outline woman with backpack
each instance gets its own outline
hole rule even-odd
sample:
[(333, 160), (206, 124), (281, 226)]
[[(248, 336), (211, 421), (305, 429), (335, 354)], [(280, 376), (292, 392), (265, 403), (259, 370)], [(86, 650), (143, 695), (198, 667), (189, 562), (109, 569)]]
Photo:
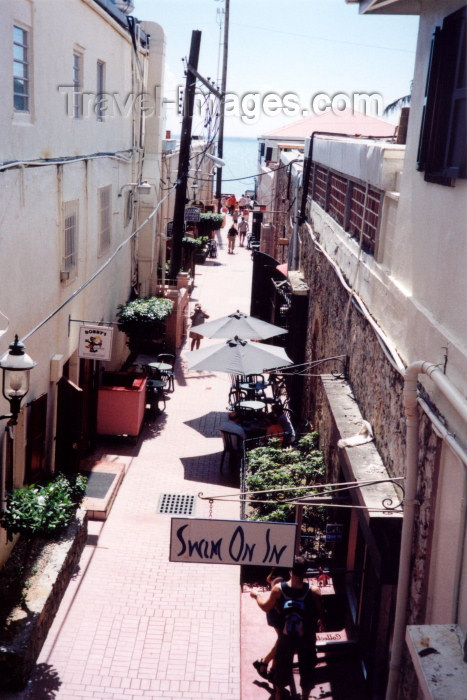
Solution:
[(281, 628), (279, 633), (275, 656), (274, 684), (275, 692), (274, 700), (283, 700), (285, 687), (289, 685), (292, 674), (294, 653), (298, 654), (300, 681), (302, 691), (301, 700), (309, 700), (310, 693), (314, 685), (314, 669), (316, 662), (316, 633), (324, 630), (324, 616), (319, 587), (310, 587), (304, 580), (309, 565), (304, 557), (295, 557), (289, 580), (275, 584), (267, 597), (261, 597), (255, 592), (251, 592), (251, 596), (255, 598), (260, 608), (267, 613), (277, 605), (281, 612)]

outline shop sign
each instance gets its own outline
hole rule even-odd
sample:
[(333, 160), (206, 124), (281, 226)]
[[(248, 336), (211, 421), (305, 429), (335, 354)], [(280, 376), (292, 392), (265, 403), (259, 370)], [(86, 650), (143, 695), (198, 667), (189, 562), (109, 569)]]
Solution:
[(185, 518), (171, 518), (170, 562), (220, 564), (291, 567), (293, 563), (295, 545), (296, 523), (277, 523)]
[(189, 222), (196, 223), (200, 221), (200, 209), (197, 207), (186, 207), (185, 210), (185, 221)]
[(343, 537), (343, 524), (339, 523), (334, 524), (327, 524), (326, 527), (325, 542), (341, 542)]
[(169, 221), (167, 224), (166, 229), (166, 234), (168, 238), (172, 237), (173, 233), (173, 221)]
[(79, 334), (78, 355), (81, 358), (107, 361), (111, 359), (112, 344), (113, 328), (108, 326), (92, 325), (81, 325)]
[(203, 202), (199, 200), (195, 200), (191, 202), (191, 206), (196, 207), (200, 209), (200, 212), (204, 212), (205, 206)]

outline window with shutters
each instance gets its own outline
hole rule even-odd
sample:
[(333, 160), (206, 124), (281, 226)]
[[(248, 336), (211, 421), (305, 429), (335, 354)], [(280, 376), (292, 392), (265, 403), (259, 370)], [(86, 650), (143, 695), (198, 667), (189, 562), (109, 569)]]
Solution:
[(73, 95), (73, 119), (81, 119), (83, 115), (83, 101), (81, 81), (82, 81), (82, 55), (76, 52), (73, 53), (72, 73)]
[(106, 108), (105, 87), (105, 65), (103, 61), (98, 60), (96, 70), (97, 83), (96, 104), (95, 108), (97, 121), (99, 122), (103, 122)]
[(98, 192), (99, 210), (99, 254), (101, 254), (109, 248), (111, 240), (111, 185), (105, 187), (99, 188)]
[(466, 157), (466, 113), (467, 97), (466, 74), (466, 7), (444, 18), (442, 27), (437, 27), (433, 37), (426, 88), (417, 162), (417, 169), (424, 172), (426, 181), (444, 185), (454, 185), (455, 178), (467, 178)]

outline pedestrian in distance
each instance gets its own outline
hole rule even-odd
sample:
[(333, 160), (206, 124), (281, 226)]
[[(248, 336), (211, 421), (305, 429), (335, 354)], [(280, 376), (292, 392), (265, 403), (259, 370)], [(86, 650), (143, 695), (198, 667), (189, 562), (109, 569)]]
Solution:
[(230, 214), (232, 215), (237, 205), (237, 201), (235, 195), (231, 195), (227, 198), (226, 203), (226, 205), (228, 208)]
[(278, 403), (276, 403), (271, 406), (271, 412), (274, 416), (281, 427), (284, 434), (284, 440), (283, 442), (285, 446), (291, 445), (295, 440), (295, 431), (291, 422), (288, 416), (284, 412), (283, 407)]
[(238, 226), (239, 238), (239, 243), (241, 247), (243, 247), (245, 238), (248, 232), (248, 223), (243, 216)]
[[(202, 324), (203, 324), (205, 319), (210, 317), (202, 308), (200, 303), (195, 305), (194, 311), (190, 318), (191, 322), (191, 327), (193, 328)], [(200, 346), (200, 342), (203, 336), (191, 330), (189, 335), (191, 339), (191, 350), (198, 349)]]
[(235, 243), (236, 237), (238, 234), (237, 228), (236, 227), (232, 225), (228, 231), (227, 237), (228, 241), (228, 253), (234, 254)]
[(295, 557), (288, 581), (275, 584), (266, 598), (252, 592), (251, 597), (255, 597), (260, 608), (267, 613), (277, 605), (281, 611), (281, 625), (275, 654), (274, 687), (274, 700), (285, 700), (285, 689), (290, 683), (292, 675), (294, 654), (298, 654), (299, 669), (302, 700), (309, 700), (311, 690), (314, 686), (314, 668), (316, 664), (316, 633), (324, 631), (324, 618), (320, 587), (311, 587), (304, 581), (309, 564), (304, 557)]

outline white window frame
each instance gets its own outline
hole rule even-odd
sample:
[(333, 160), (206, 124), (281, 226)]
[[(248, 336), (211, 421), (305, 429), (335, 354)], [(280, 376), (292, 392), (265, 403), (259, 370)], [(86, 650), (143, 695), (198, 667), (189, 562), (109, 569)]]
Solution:
[(78, 258), (79, 217), (79, 200), (71, 200), (63, 203), (63, 254), (61, 272), (62, 281), (65, 281), (71, 277), (72, 273), (76, 273)]
[(108, 185), (98, 189), (99, 219), (99, 256), (110, 247), (112, 230), (112, 186)]
[(74, 49), (73, 53), (72, 66), (73, 103), (73, 119), (81, 119), (83, 115), (82, 88), (83, 55)]
[[(16, 23), (13, 27), (13, 106), (15, 112), (26, 113), (30, 113), (30, 101), (31, 97), (30, 92), (30, 31)], [(25, 90), (22, 94), (15, 90), (15, 81), (19, 81), (25, 86)], [(24, 101), (24, 107), (21, 108), (16, 105), (17, 98)], [(22, 32), (22, 42), (17, 41), (16, 32)], [(19, 66), (21, 66), (23, 75), (15, 76)]]

